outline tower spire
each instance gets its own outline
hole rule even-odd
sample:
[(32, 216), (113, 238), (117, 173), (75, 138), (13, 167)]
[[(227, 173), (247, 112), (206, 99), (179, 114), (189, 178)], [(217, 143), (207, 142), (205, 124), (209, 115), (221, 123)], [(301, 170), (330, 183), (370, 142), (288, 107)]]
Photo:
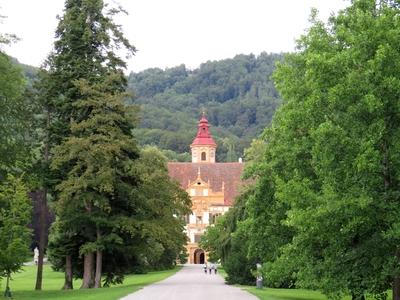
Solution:
[(217, 146), (210, 132), (210, 126), (206, 117), (204, 110), (198, 123), (198, 130), (195, 138), (190, 146), (192, 151), (192, 162), (202, 162), (215, 163), (215, 151)]

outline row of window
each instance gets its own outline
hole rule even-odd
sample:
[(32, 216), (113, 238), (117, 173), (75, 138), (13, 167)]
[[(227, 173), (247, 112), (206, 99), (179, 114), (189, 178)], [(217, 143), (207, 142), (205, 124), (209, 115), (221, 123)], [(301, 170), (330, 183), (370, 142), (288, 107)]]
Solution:
[[(216, 221), (218, 216), (223, 215), (220, 213), (209, 213), (209, 219), (208, 217), (209, 223), (207, 224), (215, 224)], [(203, 217), (201, 216), (196, 216), (196, 225), (202, 225), (203, 223)], [(185, 221), (188, 225), (190, 222), (190, 217), (191, 216), (187, 215), (185, 217)]]

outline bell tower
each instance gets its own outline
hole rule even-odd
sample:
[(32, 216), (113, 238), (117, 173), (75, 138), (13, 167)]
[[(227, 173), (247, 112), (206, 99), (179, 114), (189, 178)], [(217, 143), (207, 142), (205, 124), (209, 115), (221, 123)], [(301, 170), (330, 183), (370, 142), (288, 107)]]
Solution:
[(209, 128), (210, 126), (206, 118), (204, 112), (198, 124), (198, 131), (196, 136), (191, 145), (190, 145), (192, 157), (192, 163), (215, 163), (215, 159), (216, 151), (217, 146), (210, 133)]

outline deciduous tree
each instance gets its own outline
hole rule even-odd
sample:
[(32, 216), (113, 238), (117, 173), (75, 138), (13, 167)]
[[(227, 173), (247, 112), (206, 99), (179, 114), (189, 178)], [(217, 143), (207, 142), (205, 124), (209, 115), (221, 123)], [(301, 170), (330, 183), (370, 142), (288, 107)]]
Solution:
[(266, 159), (271, 167), (275, 200), (286, 207), (283, 222), (293, 229), (293, 239), (281, 249), (281, 259), (293, 260), (297, 266), (297, 286), (319, 288), (332, 297), (349, 293), (355, 299), (363, 299), (365, 293), (381, 295), (389, 288), (393, 288), (393, 299), (399, 299), (398, 245), (400, 236), (397, 229), (398, 202), (399, 154), (399, 100), (399, 39), (398, 6), (392, 1), (354, 0), (352, 5), (334, 17), (325, 25), (312, 15), (312, 24), (307, 33), (299, 40), (297, 53), (288, 56), (275, 75), (277, 86), (286, 102), (276, 117), (270, 133), (265, 136), (270, 150)]
[(21, 178), (17, 178), (10, 175), (7, 179), (0, 184), (0, 277), (6, 277), (5, 296), (11, 297), (10, 286), (10, 281), (12, 274), (19, 271), (30, 255), (29, 247), (31, 240), (31, 231), (27, 227), (31, 220), (32, 207), (29, 199), (27, 195), (27, 190), (22, 181)]

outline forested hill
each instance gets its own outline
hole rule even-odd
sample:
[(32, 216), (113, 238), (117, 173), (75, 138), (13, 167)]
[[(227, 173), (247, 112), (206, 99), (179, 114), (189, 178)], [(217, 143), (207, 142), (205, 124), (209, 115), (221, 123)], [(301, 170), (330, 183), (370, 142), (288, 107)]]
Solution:
[(196, 134), (197, 122), (202, 111), (206, 112), (207, 117), (212, 126), (211, 130), (218, 144), (217, 157), (218, 161), (233, 161), (243, 154), (244, 148), (248, 147), (252, 139), (259, 135), (270, 122), (275, 111), (280, 102), (279, 96), (270, 78), (274, 69), (276, 61), (282, 59), (282, 55), (262, 53), (258, 56), (252, 55), (238, 55), (231, 59), (203, 63), (200, 67), (194, 70), (187, 69), (184, 65), (164, 70), (156, 68), (148, 69), (138, 73), (131, 73), (128, 79), (130, 88), (135, 95), (131, 102), (141, 104), (140, 123), (140, 128), (135, 132), (140, 144), (156, 144), (159, 148), (171, 150), (165, 152), (170, 159), (181, 160), (189, 159), (189, 146)]
[[(140, 104), (140, 128), (136, 130), (135, 134), (141, 145), (150, 144), (156, 145), (163, 150), (170, 160), (190, 161), (189, 147), (196, 133), (198, 120), (202, 111), (206, 112), (207, 117), (212, 127), (211, 131), (218, 145), (217, 154), (217, 161), (236, 161), (238, 157), (243, 156), (243, 150), (249, 146), (252, 140), (259, 135), (270, 122), (275, 111), (280, 102), (279, 96), (270, 78), (275, 67), (275, 63), (283, 58), (281, 54), (271, 54), (263, 53), (258, 56), (252, 55), (238, 55), (231, 59), (203, 63), (200, 67), (194, 70), (189, 70), (183, 65), (163, 70), (156, 68), (148, 69), (138, 73), (131, 73), (128, 77), (129, 87), (134, 96), (128, 103)], [(18, 63), (30, 83), (36, 78), (37, 68)]]

